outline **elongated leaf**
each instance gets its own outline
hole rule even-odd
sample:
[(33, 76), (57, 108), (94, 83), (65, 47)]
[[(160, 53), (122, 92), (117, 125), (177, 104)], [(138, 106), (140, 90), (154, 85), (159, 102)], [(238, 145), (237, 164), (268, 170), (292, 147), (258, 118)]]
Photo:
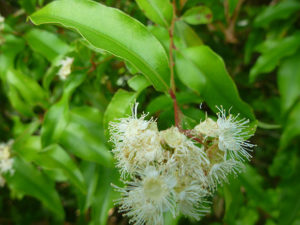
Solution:
[(69, 115), (68, 97), (62, 97), (60, 101), (52, 106), (46, 114), (44, 120), (42, 128), (41, 133), (42, 146), (45, 147), (49, 145), (58, 141), (60, 136), (64, 130), (68, 123)]
[(182, 19), (189, 24), (196, 25), (203, 24), (207, 24), (212, 22), (213, 17), (212, 12), (208, 7), (204, 6), (197, 6), (199, 7), (194, 7), (189, 9), (183, 14)]
[[(177, 21), (175, 24), (175, 34), (176, 34), (180, 37), (180, 41), (181, 41), (184, 48), (192, 47), (202, 45), (203, 43), (202, 41), (194, 30), (187, 24), (183, 21)], [(177, 48), (177, 45), (176, 46)]]
[(83, 176), (81, 172), (78, 168), (77, 166), (66, 152), (59, 145), (55, 144), (49, 146), (39, 153), (37, 158), (36, 158), (35, 162), (37, 162), (41, 167), (49, 169), (59, 169), (69, 178), (70, 182), (74, 184), (81, 192), (85, 193), (86, 191), (86, 187), (85, 182)]
[(77, 123), (71, 121), (64, 130), (59, 139), (59, 143), (63, 146), (64, 149), (68, 150), (77, 156), (85, 160), (96, 162), (107, 167), (113, 167), (113, 159), (111, 154), (101, 139), (97, 136), (92, 135), (87, 127)]
[(124, 90), (120, 89), (115, 93), (115, 94), (107, 108), (104, 115), (104, 128), (107, 129), (110, 121), (114, 121), (119, 118), (125, 117), (130, 115), (130, 110), (133, 105), (135, 100), (137, 97), (137, 93), (133, 92), (128, 92)]
[(252, 68), (250, 72), (250, 82), (254, 82), (257, 78), (259, 74), (271, 72), (277, 65), (279, 60), (284, 57), (287, 56), (291, 55), (296, 52), (300, 45), (300, 32), (297, 32), (292, 35), (279, 41), (275, 42), (270, 42), (265, 44), (266, 48), (267, 49), (263, 50), (263, 54), (259, 57), (255, 64)]
[(136, 3), (137, 1), (139, 7), (145, 12), (146, 16), (156, 23), (162, 26), (168, 27), (170, 25), (173, 15), (173, 10), (172, 5), (169, 0), (136, 0)]
[[(107, 223), (107, 219), (109, 215), (109, 210), (113, 208), (114, 204), (113, 200), (120, 198), (120, 194), (114, 190), (111, 186), (112, 182), (115, 185), (120, 185), (119, 179), (119, 175), (115, 168), (109, 168), (100, 167), (96, 168), (96, 173), (100, 175), (97, 178), (97, 186), (94, 191), (95, 191), (93, 196), (94, 196), (92, 204), (92, 209), (91, 213), (92, 221), (89, 225), (106, 225)], [(98, 203), (101, 202), (101, 204)]]
[(128, 84), (133, 90), (138, 91), (142, 90), (146, 88), (151, 85), (148, 80), (145, 77), (138, 75), (136, 76), (135, 76), (129, 80), (128, 79)]
[(297, 103), (290, 113), (288, 117), (287, 122), (280, 140), (280, 146), (282, 149), (288, 147), (289, 143), (296, 137), (300, 135), (300, 116), (299, 118), (300, 112), (300, 101), (297, 102)]
[(67, 53), (70, 49), (70, 47), (64, 42), (60, 39), (59, 40), (58, 36), (50, 32), (44, 30), (36, 29), (31, 29), (30, 31), (26, 33), (25, 38), (28, 43), (33, 50), (39, 53), (49, 60), (51, 62), (53, 62), (58, 59), (59, 55), (61, 57)]
[(77, 31), (93, 45), (98, 48), (101, 48), (129, 61), (149, 79), (157, 90), (164, 91), (169, 90), (169, 77), (170, 79), (168, 60), (166, 53), (161, 45), (142, 24), (117, 9), (110, 8), (96, 2), (88, 0), (62, 0), (60, 1), (55, 1), (33, 14), (30, 18), (36, 25), (47, 23), (57, 23), (73, 29)]
[[(6, 74), (6, 77), (9, 84), (15, 87), (24, 100), (32, 106), (37, 105), (37, 104), (44, 105), (46, 106), (45, 101), (46, 103), (46, 94), (45, 92), (37, 82), (28, 76), (27, 76), (23, 74), (19, 71), (13, 69), (9, 69)], [(30, 91), (27, 90), (32, 90)]]
[(290, 108), (295, 102), (296, 100), (300, 98), (300, 53), (299, 50), (296, 54), (286, 59), (280, 66), (278, 72), (278, 84), (281, 96), (281, 108), (283, 113), (287, 112)]
[(275, 5), (267, 7), (264, 11), (257, 16), (254, 22), (254, 26), (259, 27), (264, 27), (268, 26), (271, 22), (280, 19), (285, 19), (289, 17), (294, 13), (300, 10), (300, 1), (289, 0), (287, 1), (282, 1)]
[(16, 55), (24, 49), (25, 45), (25, 41), (22, 39), (12, 35), (6, 35), (4, 36), (5, 40), (5, 43), (1, 45), (0, 46), (0, 50), (2, 51), (0, 55), (0, 78), (3, 79), (4, 79), (4, 75), (9, 68), (13, 67), (13, 65)]
[(19, 158), (15, 157), (14, 160), (14, 165), (15, 173), (11, 176), (8, 174), (6, 177), (7, 182), (11, 188), (22, 193), (32, 196), (38, 199), (48, 208), (56, 214), (58, 218), (63, 219), (64, 217), (64, 212), (58, 195), (54, 187), (54, 183), (45, 176), (30, 164), (25, 162)]
[(216, 111), (216, 107), (221, 105), (228, 110), (231, 106), (233, 111), (239, 113), (244, 117), (254, 120), (255, 118), (251, 108), (246, 103), (241, 100), (237, 89), (233, 81), (227, 72), (224, 63), (222, 59), (209, 48), (206, 46), (198, 46), (177, 52), (176, 61), (176, 69), (180, 80), (189, 87), (201, 95), (213, 111)]

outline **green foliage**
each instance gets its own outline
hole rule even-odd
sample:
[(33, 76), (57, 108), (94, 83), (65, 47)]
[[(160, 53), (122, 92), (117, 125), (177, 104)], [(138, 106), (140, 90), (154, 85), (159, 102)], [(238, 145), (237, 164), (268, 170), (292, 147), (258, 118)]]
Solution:
[[(252, 134), (257, 127), (257, 134), (250, 140), (257, 145), (253, 152), (253, 159), (240, 176), (230, 178), (228, 184), (218, 188), (216, 196), (212, 198), (212, 211), (199, 222), (192, 221), (179, 215), (175, 220), (170, 214), (165, 214), (165, 224), (210, 224), (247, 225), (262, 224), (297, 225), (300, 220), (299, 184), (300, 112), (300, 35), (299, 24), (300, 2), (295, 0), (269, 1), (207, 0), (180, 0), (172, 2), (168, 0), (103, 0), (99, 1), (85, 0), (21, 0), (17, 1), (0, 1), (0, 14), (5, 17), (3, 30), (0, 22), (0, 142), (6, 142), (13, 138), (14, 175), (4, 174), (8, 186), (0, 189), (0, 218), (8, 224), (86, 224), (93, 225), (116, 224), (127, 224), (127, 219), (120, 216), (113, 201), (120, 197), (111, 184), (120, 186), (120, 176), (116, 170), (107, 129), (110, 122), (131, 114), (131, 108), (136, 101), (140, 103), (139, 112), (143, 111), (156, 119), (160, 130), (174, 125), (174, 107), (170, 91), (172, 83), (170, 67), (174, 66), (177, 102), (182, 114), (183, 128), (189, 129), (205, 119), (206, 115), (217, 111), (216, 106), (221, 106), (242, 118), (250, 119)], [(63, 80), (57, 75), (62, 67), (61, 63), (67, 56), (74, 59), (70, 74)]]

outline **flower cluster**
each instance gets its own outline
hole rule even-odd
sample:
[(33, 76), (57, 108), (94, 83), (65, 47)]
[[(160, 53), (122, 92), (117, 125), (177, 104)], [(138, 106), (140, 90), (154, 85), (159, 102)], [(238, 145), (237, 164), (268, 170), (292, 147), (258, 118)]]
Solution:
[(246, 130), (249, 120), (241, 120), (230, 114), (227, 117), (224, 108), (219, 109), (217, 121), (207, 118), (191, 130), (184, 130), (174, 127), (162, 131), (158, 130), (156, 121), (145, 119), (146, 115), (137, 116), (137, 103), (133, 109), (132, 116), (110, 123), (111, 140), (114, 145), (113, 153), (117, 161), (117, 166), (120, 170), (125, 187), (114, 187), (123, 195), (117, 202), (120, 206), (120, 211), (130, 217), (132, 222), (139, 225), (145, 224), (152, 225), (162, 225), (164, 212), (170, 211), (174, 217), (181, 213), (186, 216), (199, 220), (201, 216), (209, 212), (207, 199), (218, 185), (226, 181), (229, 173), (236, 174), (242, 170), (243, 160), (250, 158), (249, 150), (254, 146), (244, 139), (250, 136)]
[(73, 63), (74, 59), (75, 58), (68, 57), (64, 58), (66, 59), (60, 60), (61, 61), (57, 64), (61, 66), (60, 70), (58, 72), (58, 76), (59, 76), (61, 80), (66, 80), (66, 79), (71, 72), (71, 67)]
[(2, 175), (6, 173), (14, 174), (13, 163), (13, 158), (11, 158), (11, 150), (10, 150), (13, 143), (13, 142), (11, 139), (9, 142), (5, 143), (0, 143), (0, 185), (2, 188), (5, 184), (5, 180), (3, 176)]

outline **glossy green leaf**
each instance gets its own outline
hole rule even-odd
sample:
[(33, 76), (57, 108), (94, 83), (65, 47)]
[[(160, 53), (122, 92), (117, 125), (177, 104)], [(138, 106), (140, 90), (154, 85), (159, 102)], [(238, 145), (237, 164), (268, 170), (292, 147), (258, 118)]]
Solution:
[(26, 132), (24, 132), (14, 143), (13, 148), (15, 152), (25, 160), (28, 162), (32, 162), (35, 161), (38, 156), (38, 153), (41, 152), (42, 149), (41, 144), (41, 137), (39, 136), (34, 136), (28, 135), (31, 133), (26, 134)]
[[(97, 186), (96, 186), (94, 194), (93, 193), (94, 198), (93, 198), (91, 214), (92, 219), (90, 225), (105, 225), (107, 224), (107, 220), (109, 216), (109, 210), (111, 210), (114, 206), (114, 200), (120, 198), (120, 194), (114, 190), (115, 189), (111, 186), (112, 184), (116, 185), (120, 185), (119, 177), (120, 177), (116, 169), (112, 168), (99, 167), (95, 169), (97, 174), (98, 174), (97, 179)], [(101, 202), (101, 204), (98, 203)]]
[(281, 19), (286, 19), (292, 15), (293, 14), (300, 10), (300, 2), (295, 0), (288, 0), (286, 1), (282, 1), (274, 5), (268, 7), (261, 13), (256, 17), (254, 22), (254, 26), (259, 27), (265, 27), (267, 26), (273, 21)]
[(197, 6), (199, 7), (194, 7), (189, 9), (183, 14), (182, 19), (189, 24), (196, 25), (203, 24), (207, 24), (212, 22), (213, 16), (212, 12), (208, 7), (204, 6)]
[(119, 118), (120, 118), (131, 115), (130, 110), (132, 108), (135, 101), (138, 95), (134, 92), (128, 92), (124, 90), (120, 89), (115, 93), (115, 94), (107, 108), (104, 114), (104, 128), (107, 129), (110, 121), (114, 121)]
[(3, 36), (5, 39), (5, 43), (1, 45), (0, 46), (1, 53), (0, 56), (0, 78), (4, 79), (4, 76), (6, 72), (9, 68), (13, 67), (15, 58), (19, 52), (20, 52), (24, 49), (25, 45), (25, 41), (22, 39), (12, 35), (7, 35)]
[[(197, 46), (202, 45), (203, 43), (199, 36), (197, 34), (189, 25), (184, 22), (179, 20), (175, 24), (175, 34), (177, 34), (179, 38), (180, 36), (180, 41), (182, 44), (183, 48), (185, 48)], [(181, 47), (180, 45), (179, 47)], [(177, 45), (176, 46), (177, 48)]]
[(168, 60), (166, 53), (161, 45), (142, 24), (117, 9), (110, 8), (96, 2), (88, 0), (63, 0), (59, 1), (55, 1), (33, 14), (30, 18), (36, 25), (47, 23), (57, 23), (69, 28), (75, 29), (77, 31), (94, 46), (105, 50), (124, 59), (129, 61), (149, 79), (157, 90), (166, 91), (169, 89), (169, 77), (170, 79)]
[(168, 27), (170, 26), (173, 15), (173, 10), (172, 5), (169, 0), (136, 0), (137, 4), (146, 15), (147, 17), (156, 23), (162, 26)]
[(137, 75), (133, 77), (129, 80), (128, 79), (128, 84), (133, 90), (138, 92), (139, 91), (143, 90), (151, 85), (151, 84), (145, 77), (140, 75)]
[(14, 160), (14, 166), (15, 172), (13, 176), (7, 175), (6, 178), (8, 184), (12, 189), (28, 195), (32, 196), (38, 199), (48, 208), (55, 213), (58, 218), (63, 219), (64, 217), (64, 213), (62, 205), (58, 195), (54, 187), (54, 183), (30, 164), (25, 162), (19, 158), (15, 157)]
[(81, 192), (85, 193), (86, 191), (86, 187), (84, 179), (82, 174), (75, 163), (67, 153), (59, 145), (55, 144), (47, 147), (41, 151), (35, 161), (36, 162), (42, 167), (44, 168), (51, 169), (55, 169), (53, 170), (59, 169), (69, 178), (70, 182), (76, 186)]
[(55, 62), (58, 58), (64, 56), (69, 50), (70, 52), (70, 48), (65, 42), (58, 38), (58, 36), (52, 33), (47, 31), (34, 28), (25, 34), (25, 39), (33, 50), (39, 53), (49, 60), (51, 62)]
[(279, 68), (278, 73), (278, 83), (279, 89), (281, 96), (281, 109), (283, 113), (286, 113), (292, 106), (296, 101), (296, 100), (300, 98), (300, 53), (299, 50), (296, 54), (290, 57), (283, 61)]
[(179, 79), (188, 87), (200, 94), (213, 111), (217, 111), (216, 107), (221, 105), (227, 110), (232, 107), (232, 111), (240, 114), (244, 117), (254, 120), (255, 118), (251, 108), (246, 103), (241, 100), (237, 89), (232, 79), (226, 70), (223, 60), (207, 46), (198, 46), (177, 52), (176, 59), (176, 68)]
[[(9, 84), (10, 85), (14, 86), (14, 87), (18, 92), (21, 97), (28, 103), (32, 106), (36, 105), (47, 106), (46, 95), (46, 93), (37, 82), (28, 76), (23, 74), (19, 71), (13, 69), (9, 69), (6, 73), (6, 78)], [(30, 90), (32, 91), (27, 91)]]
[(300, 101), (297, 102), (297, 103), (291, 111), (289, 115), (288, 114), (287, 122), (282, 134), (280, 141), (280, 146), (282, 149), (287, 147), (294, 138), (300, 135), (300, 116), (299, 118), (300, 112)]
[(240, 189), (240, 185), (239, 181), (235, 179), (231, 176), (230, 179), (231, 177), (229, 184), (225, 184), (223, 188), (225, 203), (225, 210), (224, 221), (229, 224), (234, 224), (241, 205), (243, 205), (243, 196)]
[(34, 115), (34, 113), (32, 107), (25, 102), (24, 101), (19, 94), (17, 90), (14, 86), (10, 86), (9, 90), (7, 94), (10, 101), (13, 107), (24, 116), (28, 116), (29, 117)]
[[(151, 100), (148, 105), (146, 109), (146, 112), (149, 112), (150, 115), (152, 115), (157, 112), (162, 111), (169, 110), (167, 109), (173, 108), (173, 102), (172, 98), (168, 95), (161, 95)], [(176, 93), (176, 98), (179, 105), (195, 103), (199, 104), (204, 100), (198, 95), (193, 93), (187, 92)]]
[(263, 51), (262, 55), (258, 58), (255, 64), (252, 68), (250, 72), (250, 82), (254, 82), (260, 74), (264, 73), (268, 73), (275, 69), (280, 59), (287, 56), (291, 55), (296, 52), (300, 45), (300, 32), (297, 32), (292, 35), (276, 42), (271, 41), (271, 42), (266, 41), (265, 45), (265, 49), (261, 50)]
[(64, 130), (59, 139), (59, 143), (63, 146), (63, 148), (71, 152), (75, 155), (85, 160), (96, 162), (107, 167), (113, 167), (113, 159), (112, 155), (107, 148), (102, 140), (97, 136), (91, 134), (88, 127), (82, 125), (76, 122), (70, 121), (67, 126)]
[(69, 111), (68, 100), (67, 96), (62, 98), (61, 98), (59, 102), (51, 106), (51, 107), (46, 114), (44, 119), (42, 128), (41, 132), (41, 136), (42, 146), (45, 147), (53, 143), (56, 143), (63, 132), (68, 123), (69, 115)]

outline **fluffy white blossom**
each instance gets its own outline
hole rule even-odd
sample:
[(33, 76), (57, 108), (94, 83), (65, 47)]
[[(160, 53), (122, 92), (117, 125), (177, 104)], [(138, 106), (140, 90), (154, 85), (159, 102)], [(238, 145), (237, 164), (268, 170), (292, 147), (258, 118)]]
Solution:
[(1, 13), (0, 15), (0, 30), (1, 32), (4, 28), (4, 24), (5, 18), (1, 16)]
[(122, 193), (122, 198), (117, 201), (118, 204), (120, 204), (120, 211), (124, 213), (131, 218), (129, 222), (133, 222), (138, 225), (148, 224), (149, 225), (163, 225), (163, 213), (167, 211), (171, 211), (175, 216), (175, 207), (174, 188), (176, 184), (176, 178), (161, 168), (156, 168), (153, 166), (147, 166), (144, 170), (137, 172), (135, 178), (131, 181), (126, 182), (127, 187), (123, 188), (118, 188), (116, 189)]
[(5, 173), (10, 173), (11, 175), (14, 173), (13, 164), (14, 160), (11, 156), (10, 150), (13, 143), (13, 142), (11, 139), (9, 142), (5, 143), (0, 143), (0, 186), (4, 186), (5, 182), (5, 178), (1, 175)]
[(218, 126), (217, 122), (216, 122), (210, 118), (207, 117), (206, 119), (195, 127), (194, 130), (196, 134), (204, 135), (206, 137), (216, 137), (218, 134)]
[(216, 163), (211, 167), (209, 172), (208, 175), (209, 186), (211, 190), (214, 190), (219, 184), (223, 184), (224, 182), (228, 182), (228, 175), (231, 174), (238, 175), (244, 168), (242, 163), (238, 161), (234, 160), (230, 159), (232, 160), (227, 160), (222, 162)]
[(167, 148), (171, 148), (172, 153), (169, 159), (171, 167), (177, 171), (180, 176), (190, 176), (204, 183), (206, 182), (206, 178), (203, 169), (203, 165), (209, 164), (209, 161), (203, 149), (197, 146), (189, 139), (185, 135), (179, 131), (177, 127), (172, 127), (168, 129), (160, 132), (161, 141), (163, 145), (167, 145)]
[(219, 149), (225, 152), (225, 157), (227, 157), (227, 152), (232, 158), (236, 158), (242, 161), (245, 156), (248, 160), (252, 157), (248, 152), (253, 150), (251, 148), (255, 146), (245, 139), (249, 137), (249, 132), (247, 131), (249, 120), (243, 119), (238, 118), (239, 115), (234, 116), (230, 114), (226, 117), (226, 112), (222, 107), (218, 114), (218, 118), (217, 122), (218, 126)]
[(184, 179), (181, 180), (185, 180), (190, 181), (188, 183), (184, 182), (179, 187), (177, 190), (177, 197), (178, 211), (182, 213), (184, 215), (194, 219), (199, 220), (201, 217), (209, 212), (209, 208), (205, 205), (209, 203), (205, 201), (205, 197), (210, 193), (206, 190), (205, 190), (203, 186), (197, 182), (182, 178)]
[(146, 115), (137, 116), (137, 104), (135, 104), (131, 116), (115, 122), (111, 122), (109, 127), (111, 135), (111, 141), (114, 145), (113, 152), (123, 178), (128, 174), (124, 189), (116, 187), (123, 197), (117, 201), (120, 205), (120, 211), (130, 217), (132, 222), (138, 225), (163, 225), (163, 213), (169, 211), (175, 216), (181, 213), (188, 217), (198, 220), (209, 211), (207, 197), (213, 193), (218, 185), (228, 181), (228, 174), (238, 174), (243, 168), (242, 159), (251, 157), (248, 152), (253, 145), (244, 139), (250, 136), (246, 131), (248, 120), (239, 120), (238, 116), (226, 115), (225, 110), (220, 110), (217, 121), (207, 118), (192, 130), (184, 130), (175, 126), (159, 132), (156, 121), (145, 119)]
[(71, 67), (73, 63), (74, 59), (75, 58), (67, 57), (66, 58), (59, 61), (58, 65), (62, 66), (61, 67), (59, 71), (58, 72), (58, 76), (59, 76), (61, 80), (65, 80), (71, 72)]
[(114, 147), (113, 152), (118, 162), (117, 166), (120, 168), (123, 176), (127, 173), (132, 174), (136, 168), (140, 167), (144, 167), (150, 162), (157, 161), (161, 161), (163, 158), (163, 152), (162, 148), (160, 144), (159, 133), (156, 122), (151, 119), (149, 120), (145, 120), (146, 115), (144, 113), (139, 119), (137, 115), (137, 110), (138, 104), (135, 105), (132, 111), (132, 116), (125, 118), (120, 119), (118, 122), (111, 122), (109, 126), (111, 134), (111, 142), (113, 142), (115, 146)]

